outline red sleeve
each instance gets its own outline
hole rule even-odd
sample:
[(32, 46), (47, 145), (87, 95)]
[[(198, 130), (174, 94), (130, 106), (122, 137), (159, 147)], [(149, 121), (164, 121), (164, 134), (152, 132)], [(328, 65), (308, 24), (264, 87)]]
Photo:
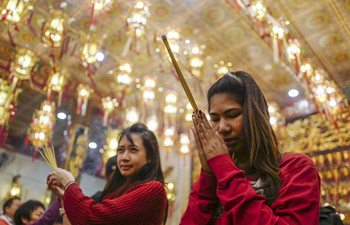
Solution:
[(82, 224), (97, 225), (126, 224), (139, 224), (143, 221), (148, 221), (153, 218), (155, 213), (158, 215), (164, 212), (166, 201), (166, 195), (165, 190), (161, 183), (157, 181), (151, 181), (139, 185), (121, 196), (114, 199), (107, 199), (97, 205), (91, 198), (84, 195), (78, 185), (74, 183), (67, 188), (64, 195), (64, 209), (71, 224), (82, 225)]
[(195, 225), (200, 224), (204, 225), (209, 223), (217, 206), (218, 200), (216, 196), (216, 180), (215, 176), (206, 174), (202, 170), (198, 180), (193, 184), (191, 193), (190, 193), (188, 205), (184, 214), (181, 220), (180, 225)]
[(228, 154), (220, 155), (209, 160), (208, 163), (217, 178), (217, 195), (223, 206), (224, 213), (227, 215), (232, 224), (269, 225), (300, 225), (304, 224), (313, 225), (318, 225), (320, 186), (317, 170), (311, 160), (307, 157), (301, 154), (292, 154), (297, 157), (292, 157), (286, 162), (281, 163), (281, 179), (282, 181), (278, 197), (271, 207), (267, 205), (263, 196), (257, 194), (255, 190), (252, 188), (243, 171), (235, 166)]

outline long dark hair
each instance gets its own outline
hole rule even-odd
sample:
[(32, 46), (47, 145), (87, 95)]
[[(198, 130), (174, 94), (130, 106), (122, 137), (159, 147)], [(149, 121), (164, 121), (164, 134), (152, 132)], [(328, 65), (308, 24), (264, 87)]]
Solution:
[[(101, 203), (105, 196), (111, 193), (115, 192), (114, 198), (120, 196), (126, 192), (135, 185), (154, 180), (161, 182), (165, 186), (163, 173), (161, 168), (159, 148), (158, 142), (155, 134), (144, 125), (145, 124), (137, 123), (121, 131), (118, 142), (119, 144), (124, 135), (130, 143), (134, 144), (131, 134), (138, 134), (142, 138), (143, 144), (146, 150), (147, 154), (147, 159), (148, 163), (135, 174), (127, 178), (122, 175), (118, 167), (116, 167), (114, 173), (110, 176), (104, 189), (99, 200)], [(166, 209), (164, 223), (164, 225), (167, 217), (167, 206)]]
[(33, 200), (28, 200), (28, 201), (22, 204), (16, 211), (14, 217), (14, 221), (16, 225), (20, 225), (24, 224), (22, 220), (23, 219), (28, 220), (26, 221), (31, 221), (31, 213), (38, 208), (42, 207), (44, 211), (45, 210), (45, 206), (39, 201)]
[(245, 144), (246, 150), (249, 154), (249, 167), (246, 171), (247, 175), (252, 175), (261, 179), (261, 186), (256, 189), (264, 189), (264, 195), (268, 204), (271, 204), (277, 197), (281, 181), (279, 175), (279, 164), (281, 156), (276, 136), (269, 122), (269, 115), (267, 102), (261, 90), (251, 76), (247, 72), (237, 71), (239, 72), (227, 73), (213, 84), (208, 91), (207, 96), (208, 104), (210, 108), (210, 101), (215, 94), (224, 93), (229, 94), (234, 97), (236, 101), (242, 105), (243, 109), (243, 127)]

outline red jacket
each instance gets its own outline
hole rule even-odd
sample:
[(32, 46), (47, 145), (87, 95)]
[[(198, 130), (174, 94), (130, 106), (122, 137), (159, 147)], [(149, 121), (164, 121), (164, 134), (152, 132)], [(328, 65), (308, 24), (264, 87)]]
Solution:
[(235, 166), (228, 154), (220, 155), (209, 160), (208, 164), (212, 170), (215, 176), (208, 175), (202, 172), (197, 182), (193, 185), (187, 208), (180, 223), (182, 225), (207, 225), (211, 221), (213, 214), (217, 207), (218, 199), (222, 205), (223, 215), (216, 220), (213, 224), (218, 225), (319, 225), (320, 181), (317, 170), (311, 159), (302, 154), (294, 154), (290, 153), (284, 155), (281, 160), (280, 167), (280, 172), (281, 184), (278, 196), (271, 206), (267, 205), (264, 197), (256, 193), (245, 175), (244, 171)]
[(96, 203), (91, 198), (84, 195), (78, 185), (74, 183), (67, 188), (64, 195), (64, 208), (71, 225), (159, 225), (163, 224), (164, 215), (166, 206), (166, 193), (162, 184), (157, 181), (151, 181), (137, 185), (124, 194), (114, 199), (105, 199), (100, 203)]

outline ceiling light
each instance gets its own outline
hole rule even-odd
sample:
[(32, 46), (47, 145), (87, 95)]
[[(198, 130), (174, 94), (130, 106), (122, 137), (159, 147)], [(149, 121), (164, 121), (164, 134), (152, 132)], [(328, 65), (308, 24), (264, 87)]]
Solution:
[(295, 89), (292, 89), (288, 91), (288, 95), (291, 97), (297, 97), (299, 95), (299, 91)]
[(60, 112), (57, 114), (57, 118), (62, 119), (60, 120), (64, 120), (68, 117), (67, 116), (64, 112)]
[(89, 144), (89, 148), (94, 149), (98, 148), (97, 147), (97, 144), (94, 142), (90, 142)]

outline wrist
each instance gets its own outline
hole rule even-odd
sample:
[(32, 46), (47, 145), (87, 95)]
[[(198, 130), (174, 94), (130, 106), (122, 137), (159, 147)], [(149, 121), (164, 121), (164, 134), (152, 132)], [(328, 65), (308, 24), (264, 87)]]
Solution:
[(66, 191), (69, 186), (74, 183), (76, 182), (74, 181), (71, 181), (67, 182), (64, 186), (64, 191)]

